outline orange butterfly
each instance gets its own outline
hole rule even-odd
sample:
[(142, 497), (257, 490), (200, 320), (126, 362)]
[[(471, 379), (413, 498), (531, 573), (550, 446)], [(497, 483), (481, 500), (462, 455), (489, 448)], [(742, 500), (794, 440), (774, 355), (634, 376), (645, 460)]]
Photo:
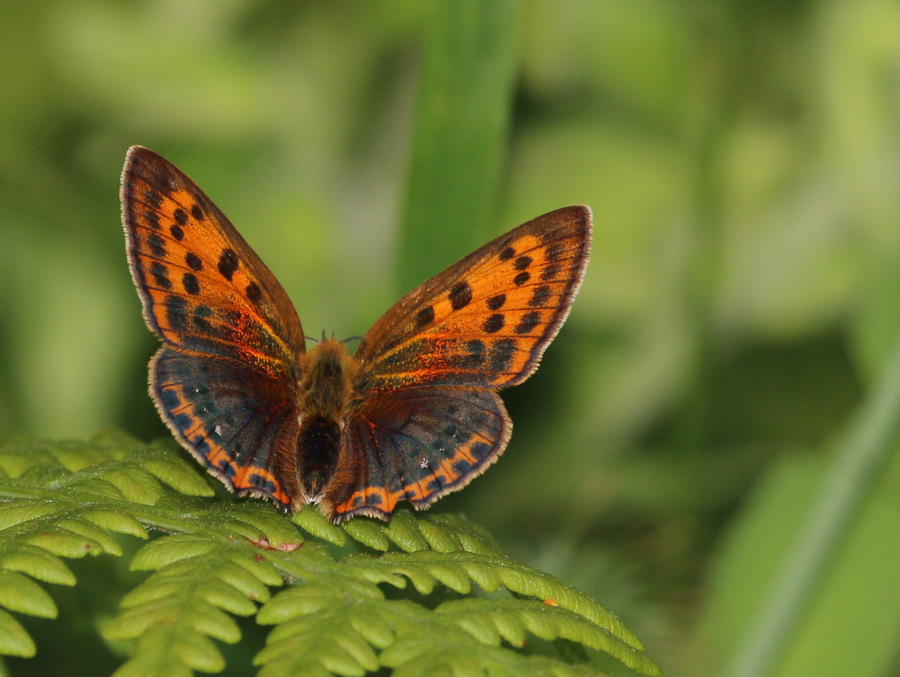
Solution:
[(137, 145), (128, 151), (122, 178), (121, 198), (129, 264), (148, 326), (164, 343), (150, 363), (150, 392), (160, 414), (179, 442), (233, 493), (268, 498), (286, 512), (314, 502), (336, 523), (359, 514), (388, 519), (399, 501), (406, 500), (421, 510), (446, 493), (459, 490), (499, 458), (509, 439), (512, 425), (496, 390), (523, 382), (537, 367), (541, 356), (567, 316), (588, 264), (592, 214), (586, 206), (566, 207), (536, 218), (495, 239), (405, 295), (375, 323), (351, 357), (339, 340), (323, 340), (307, 353), (300, 321), (282, 286), (219, 209), (185, 174), (159, 155)]

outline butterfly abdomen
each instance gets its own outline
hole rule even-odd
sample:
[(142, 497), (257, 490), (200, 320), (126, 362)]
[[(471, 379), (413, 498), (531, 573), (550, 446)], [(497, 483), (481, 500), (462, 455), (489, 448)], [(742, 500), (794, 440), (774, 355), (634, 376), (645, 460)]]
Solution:
[(332, 418), (315, 416), (306, 418), (301, 425), (298, 436), (297, 449), (299, 476), (305, 495), (311, 498), (318, 496), (334, 475), (342, 445), (342, 435), (339, 422)]

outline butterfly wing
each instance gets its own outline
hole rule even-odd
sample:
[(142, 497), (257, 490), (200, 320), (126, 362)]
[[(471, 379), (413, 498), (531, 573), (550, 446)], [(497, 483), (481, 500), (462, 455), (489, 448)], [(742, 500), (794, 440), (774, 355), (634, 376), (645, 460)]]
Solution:
[(368, 396), (346, 422), (346, 448), (335, 480), (322, 502), (338, 521), (360, 513), (387, 519), (399, 500), (408, 500), (421, 509), (445, 494), (460, 489), (499, 458), (508, 441), (512, 424), (495, 390), (522, 382), (536, 369), (541, 356), (567, 316), (588, 262), (591, 234), (591, 212), (586, 206), (561, 209), (534, 219), (485, 245), (405, 296), (380, 318), (362, 341), (355, 355), (364, 370)]
[(287, 439), (294, 418), (285, 403), (294, 403), (297, 357), (305, 350), (301, 324), (283, 288), (228, 220), (194, 182), (164, 158), (137, 145), (129, 149), (122, 177), (121, 201), (130, 269), (143, 305), (145, 322), (165, 343), (151, 363), (150, 392), (163, 419), (183, 445), (232, 491), (267, 496), (284, 506), (294, 475), (273, 465), (274, 450)]
[(180, 443), (206, 467), (207, 471), (239, 496), (247, 494), (270, 499), (283, 510), (291, 510), (293, 497), (299, 495), (295, 461), (298, 424), (293, 402), (281, 388), (275, 387), (253, 369), (234, 361), (188, 354), (164, 346), (151, 360), (151, 394), (164, 420)]
[(228, 220), (194, 182), (170, 162), (145, 148), (136, 146), (129, 149), (122, 177), (121, 199), (130, 268), (144, 308), (144, 316), (149, 328), (172, 348), (239, 360), (269, 374), (280, 375), (304, 348), (303, 334), (299, 319), (287, 295), (277, 280)]
[(405, 387), (426, 385), (479, 387), (496, 389), (523, 382), (537, 367), (541, 356), (567, 317), (582, 280), (588, 260), (591, 237), (591, 213), (588, 207), (576, 206), (556, 210), (532, 220), (495, 239), (407, 294), (378, 320), (359, 345), (355, 357), (366, 365), (373, 391), (390, 391)]
[(492, 391), (455, 388), (425, 387), (408, 389), (374, 396), (348, 424), (345, 432), (347, 443), (336, 477), (320, 503), (336, 522), (359, 513), (387, 520), (399, 500), (408, 500), (418, 509), (423, 509), (443, 495), (461, 488), (497, 459), (508, 441), (512, 426), (500, 398)]

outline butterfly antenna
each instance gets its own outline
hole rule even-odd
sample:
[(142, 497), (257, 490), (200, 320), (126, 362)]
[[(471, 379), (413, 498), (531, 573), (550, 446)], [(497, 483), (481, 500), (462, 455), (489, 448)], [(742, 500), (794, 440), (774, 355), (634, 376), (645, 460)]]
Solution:
[(363, 340), (363, 336), (351, 336), (340, 341), (343, 343), (347, 343), (351, 341)]
[(319, 344), (320, 343), (319, 339), (313, 338), (315, 337), (308, 336), (304, 335), (305, 340), (312, 342), (315, 344)]

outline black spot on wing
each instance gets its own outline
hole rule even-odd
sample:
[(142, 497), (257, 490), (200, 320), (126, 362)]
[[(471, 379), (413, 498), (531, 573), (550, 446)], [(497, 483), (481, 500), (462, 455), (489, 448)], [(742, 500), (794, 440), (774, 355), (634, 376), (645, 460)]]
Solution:
[(558, 263), (552, 263), (544, 268), (541, 273), (540, 278), (543, 281), (547, 281), (554, 280), (563, 270), (563, 266)]
[(161, 289), (167, 290), (171, 289), (172, 285), (169, 279), (166, 265), (158, 261), (153, 261), (150, 266), (149, 272), (153, 276), (156, 286)]
[(145, 210), (141, 215), (144, 220), (150, 225), (152, 229), (156, 230), (160, 230), (161, 228), (158, 215), (155, 211)]
[(218, 270), (223, 277), (229, 281), (231, 281), (239, 265), (239, 260), (234, 250), (230, 248), (226, 248), (221, 253), (218, 264)]
[(481, 461), (487, 458), (490, 454), (491, 450), (491, 446), (483, 442), (477, 442), (470, 447), (470, 452), (477, 460)]
[(505, 316), (501, 313), (494, 313), (486, 319), (482, 327), (485, 332), (492, 334), (501, 330), (505, 324)]
[(466, 352), (463, 354), (454, 354), (449, 357), (448, 362), (448, 367), (466, 370), (473, 370), (482, 366), (485, 360), (486, 347), (484, 342), (478, 339), (473, 339), (466, 342)]
[(258, 305), (261, 299), (261, 292), (260, 288), (256, 282), (250, 282), (247, 286), (245, 290), (248, 298), (254, 305)]
[(194, 271), (201, 271), (203, 268), (203, 264), (201, 259), (195, 254), (191, 252), (188, 252), (185, 257), (186, 264)]
[(522, 255), (515, 260), (513, 267), (518, 271), (522, 271), (528, 268), (531, 264), (533, 260), (532, 258), (526, 255)]
[(536, 327), (541, 324), (541, 316), (539, 312), (535, 311), (531, 311), (524, 315), (514, 329), (515, 333), (521, 335), (528, 334)]
[(186, 292), (192, 295), (196, 295), (200, 293), (200, 286), (196, 276), (193, 273), (187, 272), (182, 275), (182, 283)]
[(186, 319), (188, 303), (183, 297), (175, 295), (168, 295), (165, 300), (165, 311), (166, 321), (169, 327), (177, 332), (182, 332), (186, 329), (187, 323)]
[(506, 338), (495, 341), (491, 346), (489, 359), (491, 363), (489, 367), (492, 372), (503, 373), (507, 372), (511, 364), (516, 351), (516, 340), (511, 338)]
[(455, 284), (451, 289), (449, 296), (450, 303), (454, 311), (459, 310), (467, 306), (472, 301), (472, 291), (468, 282), (464, 280)]
[(166, 257), (167, 253), (162, 237), (156, 233), (151, 233), (147, 238), (147, 243), (153, 256), (161, 259)]
[(433, 306), (427, 306), (419, 311), (416, 316), (414, 321), (417, 329), (421, 329), (427, 326), (433, 322), (435, 317), (435, 311)]
[(171, 410), (180, 406), (181, 401), (177, 393), (174, 389), (163, 389), (161, 395), (161, 400), (166, 407)]
[(539, 285), (534, 288), (532, 296), (528, 303), (529, 307), (546, 307), (552, 293), (552, 291), (549, 285)]
[(468, 472), (472, 469), (472, 465), (464, 459), (459, 459), (453, 462), (453, 469), (458, 475), (462, 475)]
[(159, 209), (162, 204), (162, 195), (156, 190), (151, 189), (143, 191), (143, 198), (144, 202), (154, 209)]
[(213, 312), (209, 306), (203, 305), (199, 305), (194, 309), (193, 316), (193, 323), (197, 330), (202, 333), (208, 334), (212, 333), (212, 328), (208, 321), (213, 314)]

